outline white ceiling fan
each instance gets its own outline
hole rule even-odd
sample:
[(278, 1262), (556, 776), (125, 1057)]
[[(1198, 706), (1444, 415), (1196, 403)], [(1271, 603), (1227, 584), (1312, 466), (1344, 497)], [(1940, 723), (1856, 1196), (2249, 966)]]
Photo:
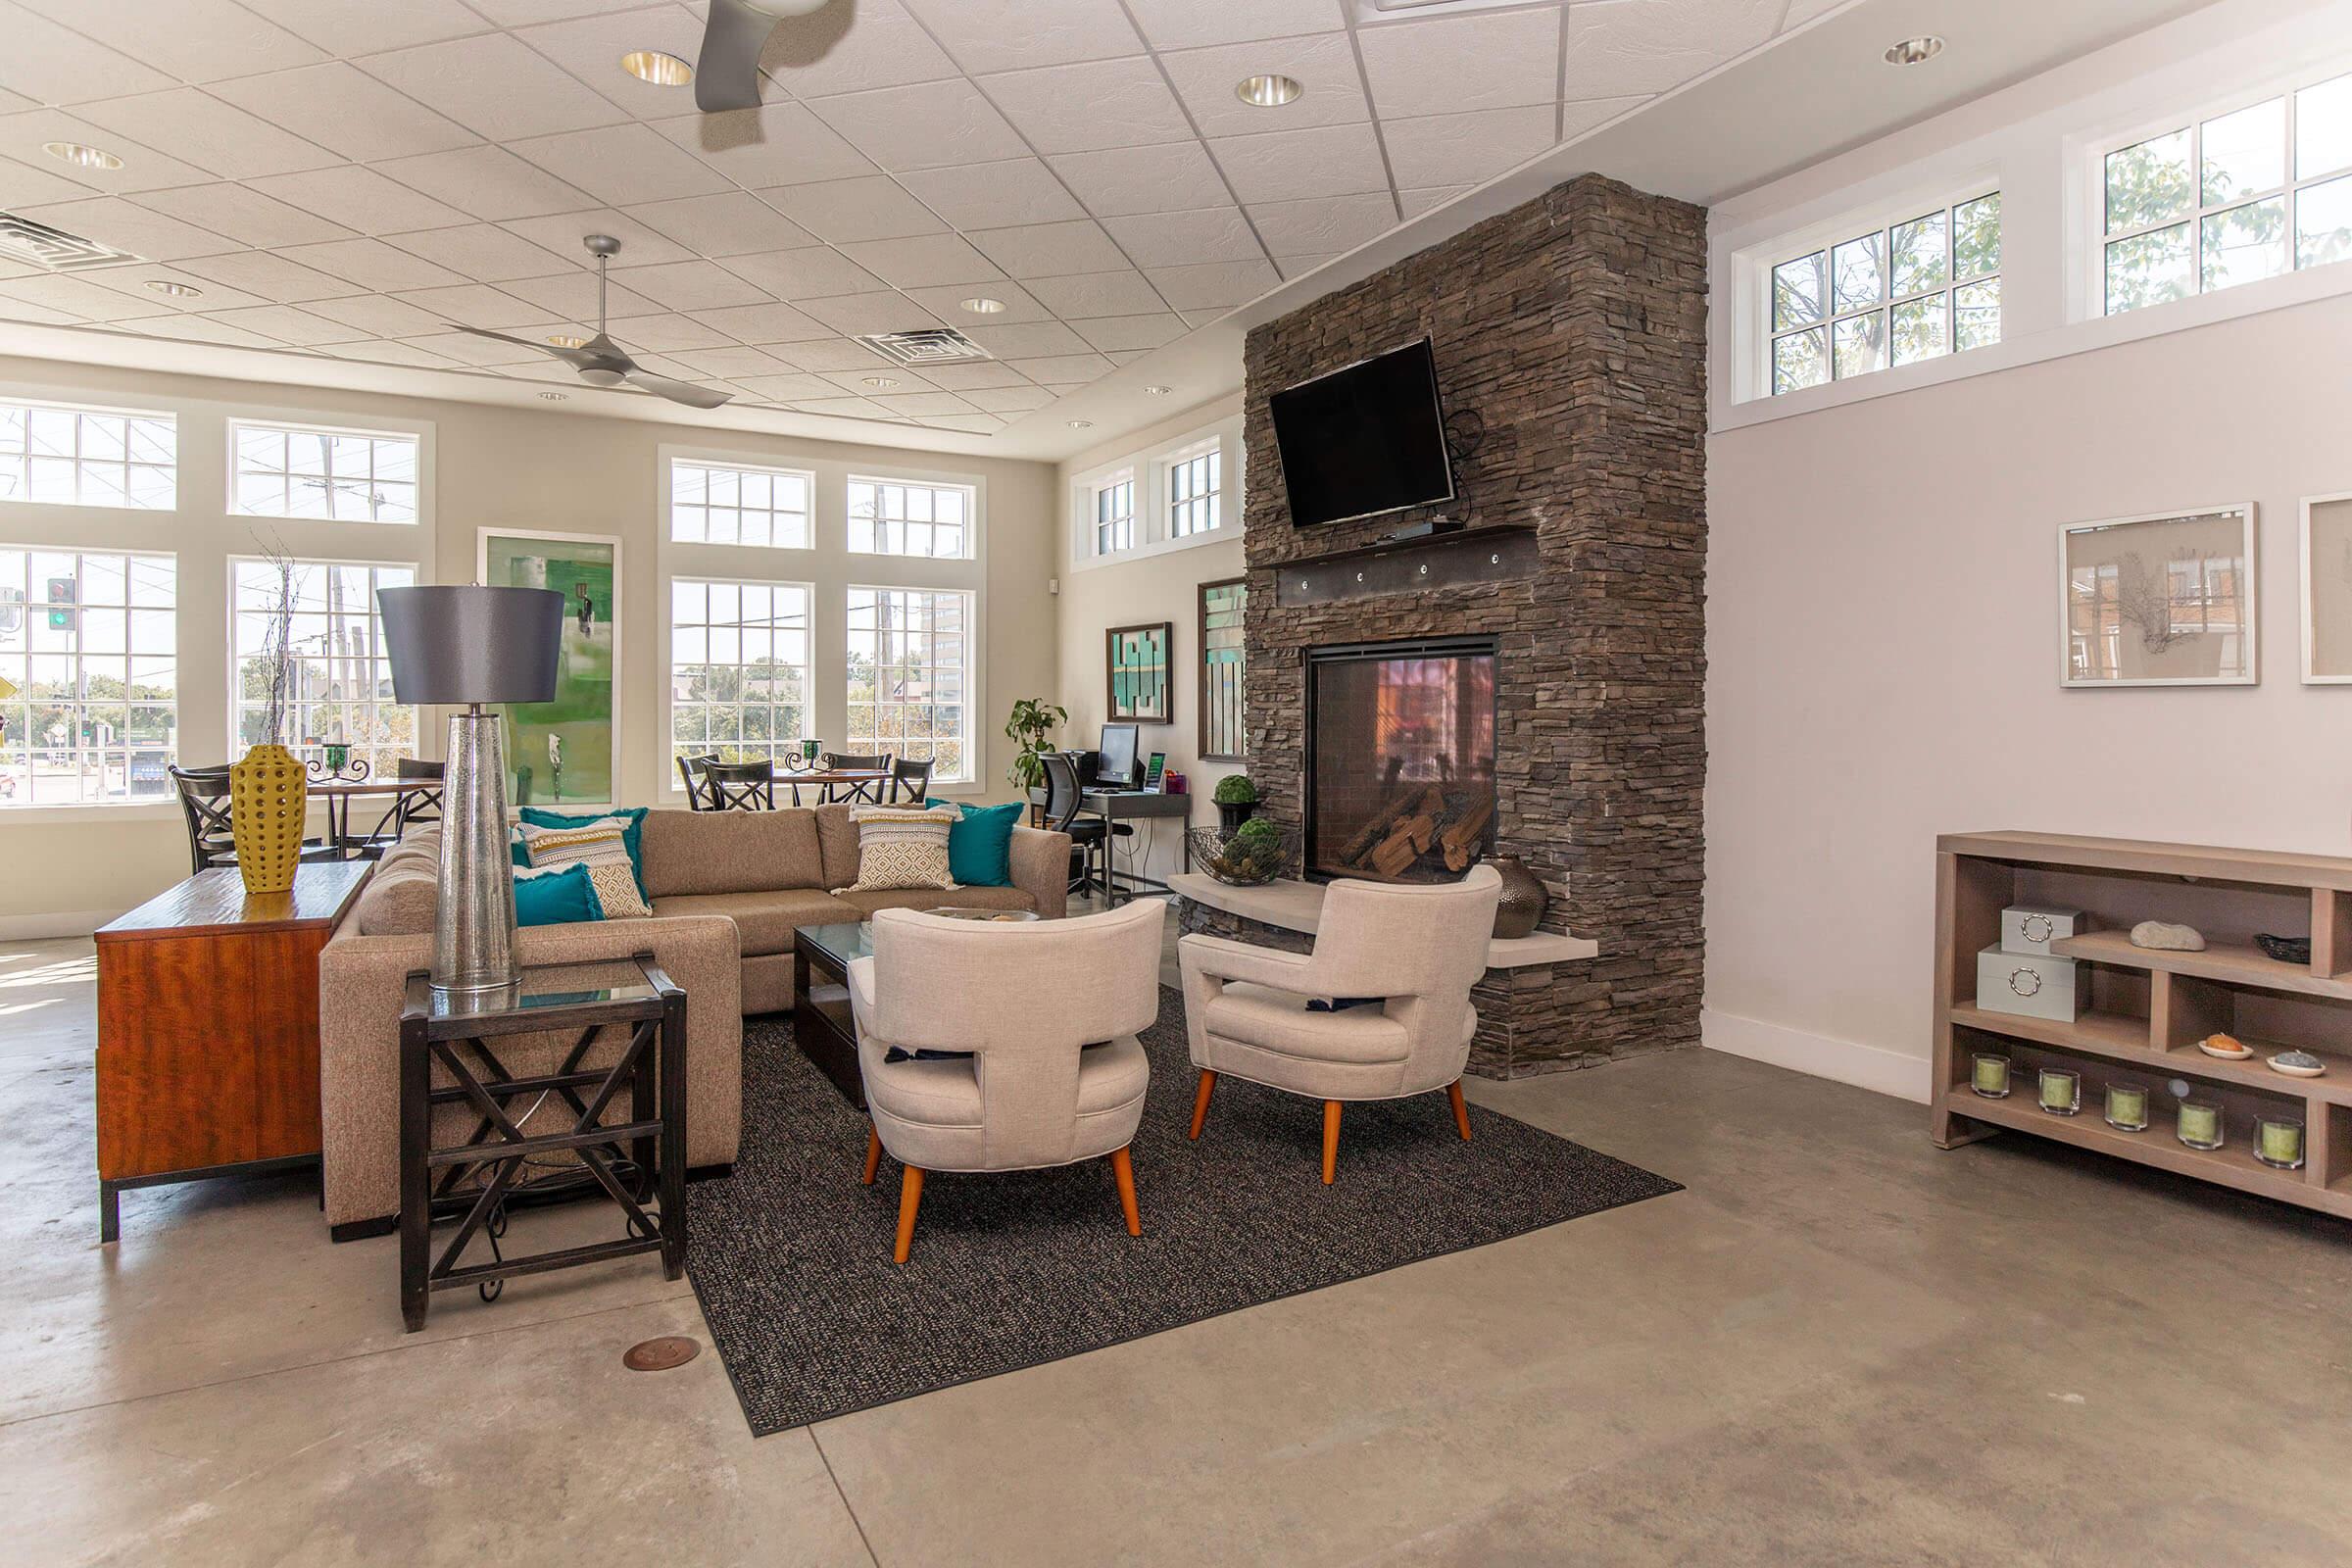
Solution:
[(732, 394), (652, 374), (641, 368), (607, 333), (607, 270), (610, 260), (621, 250), (621, 241), (608, 234), (584, 235), (583, 244), (596, 257), (599, 276), (599, 324), (596, 334), (575, 348), (536, 341), (452, 322), (453, 329), (495, 340), (533, 348), (572, 366), (582, 381), (592, 386), (609, 387), (626, 383), (668, 400), (699, 409), (714, 409), (728, 402)]
[(759, 60), (772, 29), (783, 20), (810, 15), (824, 7), (830, 0), (710, 0), (708, 24), (694, 78), (697, 107), (707, 113), (756, 108), (760, 103)]

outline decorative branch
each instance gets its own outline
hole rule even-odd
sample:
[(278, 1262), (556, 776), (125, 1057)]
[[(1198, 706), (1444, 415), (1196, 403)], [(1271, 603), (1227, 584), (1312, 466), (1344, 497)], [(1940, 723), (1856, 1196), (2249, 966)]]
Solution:
[(282, 745), (292, 679), (291, 622), (294, 605), (294, 562), (275, 537), (260, 544), (260, 551), (274, 579), (270, 590), (262, 657), (268, 680), (267, 697), (264, 709), (264, 744)]

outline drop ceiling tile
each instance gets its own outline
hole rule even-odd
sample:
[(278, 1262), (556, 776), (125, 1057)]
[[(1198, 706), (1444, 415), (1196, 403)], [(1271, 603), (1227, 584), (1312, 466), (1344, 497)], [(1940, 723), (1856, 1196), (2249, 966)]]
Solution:
[(23, 210), (25, 216), (59, 228), (90, 237), (152, 261), (174, 261), (242, 250), (240, 243), (214, 232), (147, 209), (122, 197), (100, 196), (57, 204), (47, 204)]
[(1571, 101), (1666, 91), (1771, 38), (1782, 8), (1766, 0), (1681, 0), (1675, 5), (1575, 6), (1568, 20), (1561, 96)]
[(843, 254), (822, 245), (727, 258), (722, 264), (729, 270), (779, 299), (798, 300), (875, 291), (889, 286)]
[(162, 339), (247, 348), (273, 349), (281, 347), (276, 341), (248, 330), (214, 321), (200, 316), (181, 315), (173, 318), (151, 318), (128, 323), (126, 329)]
[(496, 225), (483, 223), (389, 235), (387, 243), (473, 281), (489, 283), (560, 273), (582, 266), (584, 253), (558, 254)]
[(1065, 320), (1149, 313), (1165, 309), (1165, 302), (1142, 272), (1127, 268), (1117, 270), (1036, 279), (1028, 287), (1045, 306)]
[(826, 122), (800, 104), (771, 104), (760, 109), (689, 116), (659, 122), (654, 128), (725, 178), (748, 189), (850, 178), (873, 174), (874, 164)]
[(186, 149), (198, 166), (225, 178), (241, 179), (321, 167), (341, 160), (318, 146), (195, 88), (178, 89), (83, 105), (80, 114), (103, 127), (144, 143)]
[(227, 182), (144, 193), (137, 199), (140, 206), (228, 236), (238, 243), (231, 248), (270, 248), (349, 237), (351, 231), (308, 209), (288, 204), (248, 186)]
[(987, 282), (1004, 275), (964, 238), (952, 234), (855, 242), (841, 247), (847, 256), (896, 289)]
[(1649, 94), (1563, 103), (1560, 107), (1561, 122), (1559, 133), (1561, 139), (1566, 140), (1600, 125), (1652, 100)]
[(919, 421), (925, 428), (952, 430), (967, 433), (993, 434), (1004, 428), (1008, 421), (997, 416), (981, 413), (968, 415), (928, 416)]
[(1465, 184), (1444, 186), (1415, 190), (1411, 189), (1399, 191), (1397, 199), (1403, 218), (1409, 220), (1444, 204), (1473, 187)]
[(461, 274), (375, 239), (357, 238), (282, 249), (279, 254), (292, 261), (346, 279), (375, 292), (431, 288), (465, 281)]
[(858, 0), (854, 24), (820, 50), (801, 41), (796, 33), (771, 43), (762, 56), (762, 69), (794, 98), (802, 100), (957, 76), (959, 70), (896, 0)]
[(0, 145), (20, 150), (35, 169), (60, 172), (68, 167), (50, 160), (38, 150), (51, 140), (100, 146), (123, 158), (124, 168), (113, 171), (75, 169), (71, 175), (78, 184), (108, 193), (128, 194), (147, 190), (213, 182), (216, 176), (74, 116), (45, 108), (0, 118)]
[[(159, 300), (183, 315), (268, 304), (264, 298), (200, 277), (172, 266), (154, 265), (131, 268), (99, 269), (75, 274), (93, 283), (149, 303)], [(151, 280), (170, 280), (199, 288), (197, 296), (177, 298), (162, 295), (146, 287)]]
[(1250, 216), (1267, 249), (1278, 258), (1309, 254), (1330, 255), (1350, 251), (1399, 222), (1395, 202), (1387, 192), (1348, 196), (1259, 204), (1249, 209)]
[(672, 357), (686, 375), (734, 379), (757, 375), (771, 375), (790, 372), (792, 368), (782, 360), (762, 349), (743, 345), (676, 352)]
[(373, 161), (437, 152), (473, 144), (478, 139), (470, 130), (419, 105), (346, 63), (332, 63), (218, 84), (210, 91), (240, 108), (347, 158)]
[(248, 251), (192, 260), (182, 270), (205, 279), (276, 303), (303, 303), (311, 300), (347, 296), (360, 292), (352, 283), (266, 251)]
[[(1373, 117), (1349, 36), (1343, 31), (1170, 53), (1160, 59), (1201, 136), (1256, 134), (1314, 125), (1365, 122)], [(1235, 88), (1243, 78), (1263, 73), (1294, 76), (1305, 89), (1298, 98), (1278, 108), (1260, 108), (1241, 100)]]
[(1231, 307), (1212, 307), (1195, 310), (1185, 310), (1178, 313), (1190, 327), (1200, 327), (1213, 323), (1231, 314)]
[(964, 167), (914, 172), (903, 175), (900, 182), (953, 225), (965, 230), (1046, 222), (1082, 218), (1085, 212), (1051, 169), (1037, 159), (1025, 158)]
[(764, 291), (713, 263), (702, 259), (648, 267), (633, 267), (614, 271), (614, 279), (666, 310), (676, 312), (703, 310), (765, 303), (769, 298)]
[(72, 274), (50, 274), (10, 280), (0, 284), (0, 296), (59, 312), (84, 321), (129, 320), (144, 317), (173, 316), (179, 314), (153, 295), (143, 298), (104, 288)]
[(1277, 269), (1285, 281), (1295, 280), (1312, 271), (1334, 258), (1339, 252), (1329, 252), (1317, 254), (1298, 255), (1277, 255), (1275, 261)]
[(127, 54), (180, 81), (205, 82), (317, 63), (323, 58), (321, 50), (231, 0), (23, 0), (25, 5), (84, 34), (119, 39)]
[(473, 9), (500, 26), (516, 27), (625, 9), (642, 0), (471, 0)]
[(611, 322), (608, 330), (614, 339), (632, 348), (653, 352), (662, 352), (728, 346), (734, 342), (732, 337), (681, 315), (662, 314), (618, 318)]
[(1111, 354), (1155, 349), (1183, 335), (1187, 329), (1182, 319), (1173, 313), (1163, 312), (1155, 314), (1098, 318), (1077, 323), (1076, 331), (1095, 349)]
[(433, 317), (436, 321), (524, 334), (524, 329), (552, 323), (547, 330), (573, 330), (580, 324), (564, 313), (538, 307), (488, 285), (465, 284), (447, 288), (415, 291), (398, 296), (399, 300)]
[(999, 360), (1013, 361), (1042, 357), (1084, 353), (1091, 345), (1073, 328), (1056, 320), (1033, 323), (999, 326), (963, 326), (965, 335)]
[(1335, 30), (1346, 24), (1341, 0), (1251, 0), (1248, 5), (1214, 5), (1196, 0), (1128, 0), (1129, 8), (1152, 44), (1157, 49), (1170, 50)]
[(1129, 263), (1102, 225), (1087, 220), (994, 229), (972, 233), (970, 239), (983, 253), (1012, 276), (1025, 279), (1116, 270)]
[(919, 329), (943, 324), (934, 313), (903, 295), (894, 292), (849, 296), (807, 302), (801, 307), (807, 315), (837, 334), (847, 336)]
[(554, 253), (579, 259), (583, 267), (594, 264), (583, 243), (585, 235), (600, 233), (621, 240), (622, 249), (615, 261), (620, 266), (654, 266), (694, 259), (692, 253), (656, 230), (615, 210), (593, 208), (584, 211), (506, 221), (501, 226)]
[(661, 51), (693, 65), (699, 55), (704, 26), (698, 17), (683, 5), (666, 4), (612, 15), (581, 17), (517, 30), (516, 37), (638, 120), (651, 121), (674, 117), (693, 108), (692, 86), (659, 86), (629, 74), (618, 63), (623, 55), (635, 50)]
[(1782, 24), (1782, 31), (1790, 30), (1804, 23), (1845, 4), (1847, 0), (1792, 0)]
[(1385, 190), (1389, 182), (1370, 124), (1349, 124), (1212, 140), (1209, 145), (1238, 196), (1246, 204)]
[(380, 0), (239, 0), (245, 8), (270, 20), (332, 54), (345, 57), (400, 48), (483, 31), (483, 19), (455, 0), (400, 0), (396, 5)]
[(1010, 363), (1039, 384), (1050, 387), (1059, 384), (1084, 384), (1100, 378), (1115, 368), (1110, 360), (1099, 354), (1083, 353), (1017, 360)]
[[(891, 172), (998, 161), (1029, 152), (1004, 116), (967, 79), (877, 90), (817, 100), (810, 106), (817, 116), (866, 158)], [(785, 183), (782, 177), (760, 183)]]
[[(506, 292), (540, 308), (544, 313), (582, 323), (594, 323), (599, 312), (599, 281), (596, 275), (583, 270), (557, 276), (510, 281), (498, 286)], [(607, 302), (610, 313), (620, 316), (657, 314), (662, 307), (617, 280), (611, 282)]]
[[(821, 339), (794, 342), (774, 351), (782, 358), (806, 371), (822, 372), (862, 367), (870, 369), (891, 365), (871, 348), (844, 337), (830, 335)], [(952, 367), (934, 367), (934, 373)]]
[(1247, 303), (1272, 288), (1280, 280), (1271, 263), (1261, 261), (1207, 264), (1147, 270), (1147, 274), (1170, 306), (1187, 315), (1190, 323), (1190, 313), (1225, 309)]
[(943, 232), (947, 226), (930, 211), (893, 180), (879, 175), (859, 178), (792, 185), (761, 190), (759, 197), (815, 235), (833, 244)]
[(852, 397), (793, 402), (791, 406), (795, 411), (828, 416), (874, 419), (888, 416), (889, 411), (866, 399)]
[[(407, 339), (412, 346), (457, 363), (477, 368), (548, 364), (547, 356), (527, 344), (515, 344), (455, 332), (417, 334)], [(534, 333), (534, 341), (552, 333)]]
[(1527, 108), (1494, 109), (1467, 113), (1384, 121), (1382, 129), (1394, 176), (1398, 188), (1424, 188), (1448, 184), (1481, 182), (1547, 150), (1554, 142), (1556, 108), (1549, 104)]
[(880, 366), (868, 366), (842, 372), (828, 372), (815, 377), (841, 390), (863, 396), (874, 396), (885, 391), (904, 393), (937, 390), (926, 376), (903, 366), (889, 364)]
[(1102, 218), (1231, 205), (1232, 195), (1205, 148), (1196, 140), (1157, 145), (1057, 155), (1050, 162), (1091, 213)]
[(90, 187), (48, 171), (10, 159), (0, 159), (0, 209), (13, 209), (39, 203), (80, 199), (94, 194)]
[(0, 52), (0, 86), (42, 104), (72, 104), (99, 97), (167, 89), (175, 84), (173, 78), (17, 4), (0, 0), (0, 34), (8, 43)]
[[(1556, 102), (1562, 8), (1547, 6), (1529, 10), (1473, 12), (1438, 19), (1360, 28), (1356, 35), (1373, 98), (1382, 117), (1429, 115)], [(1631, 6), (1622, 9), (1677, 12), (1686, 6)]]
[(736, 376), (735, 382), (754, 398), (763, 402), (780, 403), (806, 399), (822, 399), (837, 390), (821, 376), (805, 373), (783, 373)]
[(1193, 135), (1182, 109), (1152, 59), (1134, 58), (1007, 73), (985, 78), (983, 85), (995, 103), (1038, 151), (1053, 154), (1185, 140)]
[(782, 251), (813, 244), (812, 236), (756, 197), (742, 190), (641, 204), (629, 209), (630, 216), (705, 258), (726, 258), (760, 252)]
[(346, 165), (247, 182), (249, 189), (357, 232), (376, 235), (465, 224), (471, 220), (466, 214), (421, 194), (370, 169)]
[(907, 5), (965, 71), (975, 74), (1038, 66), (1143, 55), (1144, 42), (1127, 19), (1118, 0), (905, 0)]
[(1033, 384), (967, 390), (962, 395), (974, 408), (993, 413), (1024, 413), (1048, 406), (1055, 400), (1052, 394)]
[[(831, 337), (837, 330), (785, 304), (769, 303), (726, 308), (694, 314), (694, 319), (741, 343), (758, 345), (775, 343), (789, 344)], [(783, 358), (802, 368), (809, 368), (788, 350)]]
[(389, 161), (375, 167), (383, 174), (475, 219), (502, 221), (597, 207), (595, 199), (499, 147), (483, 146)]
[(207, 318), (246, 330), (254, 331), (293, 346), (306, 347), (327, 343), (346, 342), (367, 336), (357, 329), (292, 306), (268, 305), (246, 309), (207, 313)]
[(1106, 355), (1115, 366), (1124, 366), (1146, 357), (1152, 351), (1140, 349), (1106, 351)]
[(359, 64), (370, 74), (492, 141), (550, 135), (614, 122), (625, 117), (621, 110), (509, 34), (485, 34), (365, 57)]
[(1104, 224), (1133, 265), (1146, 268), (1260, 259), (1265, 254), (1242, 211), (1227, 205), (1201, 211), (1153, 214), (1104, 220)]
[(644, 124), (632, 123), (513, 143), (511, 151), (609, 205), (620, 206), (713, 193), (727, 188), (727, 181), (710, 167)]
[(452, 368), (452, 362), (446, 358), (402, 342), (372, 341), (325, 346), (318, 351), (337, 358), (369, 363), (428, 368)]
[(376, 338), (409, 337), (439, 331), (442, 318), (400, 300), (386, 296), (363, 295), (348, 298), (315, 301), (304, 308), (312, 314), (342, 323)]
[(909, 393), (877, 393), (873, 400), (897, 414), (925, 417), (970, 415), (976, 412), (974, 406), (955, 394), (933, 391)]
[(1001, 362), (985, 361), (932, 366), (925, 370), (924, 378), (937, 388), (964, 393), (975, 406), (982, 406), (973, 393), (982, 390), (1032, 387), (1031, 383), (1017, 371)]
[(13, 113), (40, 107), (37, 100), (0, 88), (0, 114)]
[[(981, 285), (962, 285), (908, 289), (907, 295), (945, 319), (961, 327), (1013, 325), (1053, 319), (1053, 315), (1024, 288), (1004, 279)], [(990, 313), (976, 313), (962, 309), (963, 300), (981, 295), (998, 301), (1004, 309)]]

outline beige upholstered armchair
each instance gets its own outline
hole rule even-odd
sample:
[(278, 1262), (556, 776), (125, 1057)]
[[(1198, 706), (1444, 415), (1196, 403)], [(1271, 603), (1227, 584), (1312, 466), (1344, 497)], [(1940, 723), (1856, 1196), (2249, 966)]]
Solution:
[[(1484, 971), (1501, 877), (1492, 866), (1479, 865), (1457, 883), (1428, 886), (1339, 880), (1329, 886), (1312, 954), (1299, 955), (1200, 935), (1183, 936), (1179, 948), (1192, 1062), (1200, 1069), (1190, 1136), (1199, 1139), (1216, 1080), (1222, 1074), (1324, 1101), (1322, 1178), (1334, 1182), (1342, 1107), (1345, 1102), (1401, 1098), (1446, 1089), (1461, 1139), (1472, 1136), (1459, 1085), (1477, 1020), (1468, 995)], [(1308, 1011), (1316, 999), (1377, 999), (1380, 1004)]]
[[(852, 962), (849, 975), (862, 1075), (872, 1123), (863, 1180), (872, 1184), (884, 1150), (905, 1166), (894, 1260), (906, 1261), (926, 1171), (982, 1172), (1051, 1167), (1109, 1156), (1129, 1234), (1141, 1234), (1128, 1148), (1140, 1123), (1151, 1073), (1138, 1034), (1156, 1019), (1163, 906), (1140, 901), (1107, 913), (1034, 923), (978, 922), (900, 909), (880, 909), (873, 918), (872, 956)], [(950, 1058), (887, 1060), (893, 1046), (909, 1055), (919, 1051), (970, 1053)]]

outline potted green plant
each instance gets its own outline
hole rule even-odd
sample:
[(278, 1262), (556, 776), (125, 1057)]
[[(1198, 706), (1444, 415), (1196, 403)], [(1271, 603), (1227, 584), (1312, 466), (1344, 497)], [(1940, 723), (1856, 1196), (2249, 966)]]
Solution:
[(1004, 733), (1019, 747), (1008, 775), (1013, 785), (1024, 791), (1043, 786), (1047, 780), (1041, 756), (1054, 749), (1048, 743), (1051, 733), (1067, 719), (1066, 710), (1039, 699), (1023, 698), (1015, 702)]
[(1218, 809), (1222, 827), (1229, 832), (1234, 831), (1254, 815), (1258, 808), (1259, 796), (1255, 785), (1246, 774), (1236, 773), (1222, 778), (1214, 788), (1212, 799)]

